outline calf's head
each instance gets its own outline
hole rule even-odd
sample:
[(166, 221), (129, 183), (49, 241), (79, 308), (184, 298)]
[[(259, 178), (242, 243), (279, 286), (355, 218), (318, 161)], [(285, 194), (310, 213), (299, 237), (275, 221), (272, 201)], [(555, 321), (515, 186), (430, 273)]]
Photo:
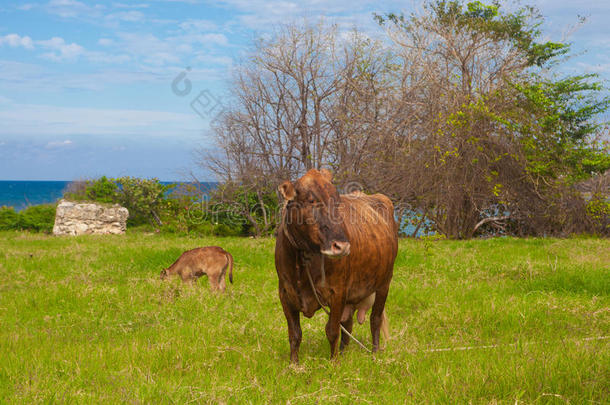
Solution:
[(279, 190), (286, 201), (286, 214), (283, 219), (285, 229), (291, 239), (297, 244), (299, 248), (333, 257), (340, 257), (350, 254), (350, 244), (347, 238), (339, 208), (340, 201), (339, 194), (331, 182), (332, 176), (328, 170), (319, 170), (312, 169), (294, 183), (286, 181), (279, 186)]

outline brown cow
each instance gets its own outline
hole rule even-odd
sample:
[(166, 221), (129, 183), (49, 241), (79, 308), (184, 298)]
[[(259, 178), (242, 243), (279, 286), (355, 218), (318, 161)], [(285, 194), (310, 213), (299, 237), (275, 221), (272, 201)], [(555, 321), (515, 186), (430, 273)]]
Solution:
[(161, 279), (165, 279), (172, 275), (178, 275), (186, 282), (194, 282), (203, 275), (207, 275), (209, 279), (210, 285), (212, 290), (219, 290), (224, 293), (226, 286), (225, 277), (228, 267), (230, 283), (233, 282), (233, 256), (222, 248), (215, 246), (208, 247), (196, 248), (185, 252), (168, 268), (161, 271)]
[[(331, 357), (336, 357), (341, 325), (350, 333), (353, 325), (353, 315), (342, 321), (345, 306), (354, 307), (375, 292), (370, 319), (373, 351), (378, 351), (380, 326), (397, 253), (397, 226), (393, 216), (393, 205), (387, 197), (381, 194), (371, 195), (357, 194), (339, 195), (331, 180), (331, 174), (326, 170), (310, 170), (301, 178), (293, 183), (286, 181), (278, 187), (285, 200), (285, 204), (276, 242), (275, 261), (279, 282), (279, 297), (287, 320), (292, 362), (298, 362), (298, 351), (302, 336), (300, 324), (300, 312), (310, 318), (321, 307), (310, 284), (308, 270), (322, 304), (330, 306), (330, 314), (326, 329), (326, 334), (330, 344)], [(349, 343), (349, 337), (344, 332), (341, 336), (341, 349)]]

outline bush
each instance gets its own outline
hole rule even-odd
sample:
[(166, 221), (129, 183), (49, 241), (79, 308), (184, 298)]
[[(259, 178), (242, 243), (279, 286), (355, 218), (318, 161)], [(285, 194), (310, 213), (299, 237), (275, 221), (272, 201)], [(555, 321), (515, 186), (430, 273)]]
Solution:
[(275, 223), (273, 214), (278, 207), (276, 192), (270, 192), (259, 195), (240, 188), (231, 188), (231, 193), (227, 193), (227, 187), (223, 187), (221, 192), (202, 189), (206, 185), (190, 183), (167, 185), (161, 184), (157, 178), (145, 179), (130, 177), (125, 177), (110, 179), (102, 177), (96, 180), (82, 181), (71, 183), (63, 194), (66, 199), (78, 201), (109, 202), (118, 203), (129, 210), (129, 218), (127, 223), (130, 228), (138, 227), (138, 231), (146, 232), (153, 231), (186, 235), (211, 236), (263, 235), (272, 233)]
[(19, 220), (17, 228), (24, 230), (30, 230), (40, 232), (46, 232), (50, 233), (53, 229), (56, 211), (56, 206), (53, 204), (47, 204), (45, 205), (37, 205), (29, 207), (19, 213)]
[(231, 233), (244, 236), (257, 236), (271, 235), (277, 225), (277, 213), (279, 209), (277, 194), (274, 188), (268, 189), (261, 187), (248, 187), (235, 183), (227, 182), (220, 185), (210, 193), (208, 214), (214, 223), (222, 224), (231, 229)]
[(0, 230), (29, 230), (37, 232), (52, 232), (54, 224), (56, 209), (55, 204), (47, 204), (43, 205), (37, 205), (29, 207), (20, 212), (16, 212), (13, 207), (0, 207)]
[(19, 219), (19, 214), (15, 211), (13, 207), (8, 207), (4, 206), (0, 208), (0, 230), (11, 230), (18, 229)]
[(160, 213), (163, 203), (166, 199), (165, 194), (168, 187), (160, 183), (158, 179), (144, 179), (132, 177), (110, 178), (103, 176), (96, 180), (78, 181), (70, 183), (64, 192), (64, 198), (74, 201), (90, 201), (100, 203), (118, 203), (129, 210), (128, 225), (132, 226), (148, 224), (161, 226)]
[(118, 186), (115, 181), (104, 176), (96, 180), (74, 181), (68, 185), (64, 192), (64, 198), (74, 201), (91, 201), (105, 203), (114, 203), (117, 201), (118, 193)]
[(242, 233), (240, 228), (231, 227), (225, 224), (216, 224), (213, 229), (213, 234), (216, 236), (240, 236)]
[(154, 223), (158, 226), (162, 226), (163, 224), (160, 218), (160, 211), (166, 198), (165, 193), (169, 187), (162, 185), (157, 178), (149, 179), (144, 179), (132, 177), (121, 177), (113, 180), (119, 185), (116, 201), (120, 204), (128, 209), (130, 214), (128, 221), (128, 225), (140, 225), (146, 223)]
[(597, 234), (604, 236), (610, 236), (610, 200), (600, 193), (595, 193), (586, 205), (586, 213), (594, 228)]

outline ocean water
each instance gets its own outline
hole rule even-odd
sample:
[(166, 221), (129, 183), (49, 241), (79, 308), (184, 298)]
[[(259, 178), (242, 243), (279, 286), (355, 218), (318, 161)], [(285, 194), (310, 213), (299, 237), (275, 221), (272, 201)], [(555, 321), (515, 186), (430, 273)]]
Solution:
[(29, 206), (48, 203), (53, 203), (63, 196), (63, 191), (70, 182), (68, 181), (0, 181), (0, 206), (11, 206), (19, 211)]
[[(62, 197), (63, 193), (70, 181), (4, 181), (0, 180), (0, 206), (12, 206), (18, 211), (34, 205), (50, 203), (54, 203)], [(208, 190), (215, 188), (218, 183), (212, 182), (201, 183), (201, 188), (204, 193)], [(171, 184), (175, 184), (175, 182), (160, 182), (166, 185)]]

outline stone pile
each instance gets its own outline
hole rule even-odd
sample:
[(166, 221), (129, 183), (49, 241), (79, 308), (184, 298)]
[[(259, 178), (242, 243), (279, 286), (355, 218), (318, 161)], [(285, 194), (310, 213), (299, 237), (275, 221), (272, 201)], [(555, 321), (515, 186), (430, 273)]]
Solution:
[(80, 203), (61, 200), (57, 207), (53, 234), (58, 235), (106, 234), (123, 234), (126, 229), (126, 223), (129, 213), (127, 209), (118, 205), (109, 206), (105, 206), (93, 203)]

